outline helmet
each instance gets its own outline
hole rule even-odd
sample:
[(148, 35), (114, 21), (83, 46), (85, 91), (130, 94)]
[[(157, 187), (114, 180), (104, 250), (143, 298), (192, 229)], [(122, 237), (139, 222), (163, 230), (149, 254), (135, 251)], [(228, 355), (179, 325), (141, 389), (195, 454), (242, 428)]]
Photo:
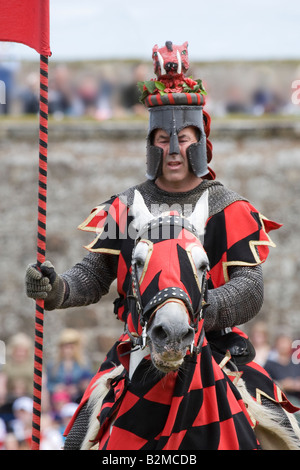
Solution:
[(181, 46), (175, 46), (171, 41), (167, 41), (165, 46), (159, 49), (156, 44), (153, 49), (154, 70), (158, 74), (157, 79), (138, 84), (142, 93), (141, 100), (148, 108), (150, 114), (147, 141), (147, 178), (154, 181), (161, 173), (163, 150), (159, 147), (152, 144), (155, 129), (164, 129), (170, 136), (170, 153), (180, 153), (179, 147), (178, 134), (184, 127), (193, 126), (197, 131), (198, 141), (188, 146), (187, 153), (190, 169), (196, 176), (208, 179), (215, 179), (215, 173), (207, 166), (212, 157), (212, 146), (208, 138), (210, 130), (210, 117), (204, 109), (206, 93), (200, 80), (195, 81), (185, 77), (182, 71), (186, 72), (189, 63), (187, 53), (188, 43), (186, 42)]

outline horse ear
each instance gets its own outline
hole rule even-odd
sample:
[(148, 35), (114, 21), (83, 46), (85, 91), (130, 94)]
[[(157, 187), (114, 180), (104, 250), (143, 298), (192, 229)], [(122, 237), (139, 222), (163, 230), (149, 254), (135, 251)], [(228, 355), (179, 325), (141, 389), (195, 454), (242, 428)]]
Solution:
[(199, 235), (202, 237), (204, 236), (205, 228), (209, 213), (208, 202), (208, 190), (206, 190), (202, 195), (197, 202), (195, 207), (193, 213), (187, 218), (191, 224), (195, 227)]
[(133, 215), (133, 220), (132, 224), (134, 228), (138, 231), (149, 222), (153, 219), (154, 219), (154, 217), (148, 209), (143, 198), (141, 194), (137, 189), (136, 191), (135, 189), (133, 202), (130, 208), (129, 213), (132, 217)]

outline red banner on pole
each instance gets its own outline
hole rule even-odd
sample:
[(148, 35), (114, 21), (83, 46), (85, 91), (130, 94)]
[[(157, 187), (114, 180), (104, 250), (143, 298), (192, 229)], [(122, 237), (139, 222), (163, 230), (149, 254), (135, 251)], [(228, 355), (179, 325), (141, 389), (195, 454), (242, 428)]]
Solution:
[(46, 56), (51, 56), (50, 46), (49, 8), (49, 0), (0, 0), (0, 41), (15, 42), (22, 43), (34, 49), (40, 54)]
[[(38, 231), (37, 263), (39, 267), (45, 259), (46, 239), (46, 209), (47, 187), (47, 153), (48, 131), (48, 58), (51, 54), (49, 38), (49, 0), (0, 0), (0, 41), (22, 43), (36, 50), (40, 55), (40, 109), (39, 184)], [(44, 300), (36, 301), (35, 335), (34, 373), (33, 394), (32, 444), (32, 450), (39, 450), (40, 446), (41, 403), (42, 389), (43, 343)]]

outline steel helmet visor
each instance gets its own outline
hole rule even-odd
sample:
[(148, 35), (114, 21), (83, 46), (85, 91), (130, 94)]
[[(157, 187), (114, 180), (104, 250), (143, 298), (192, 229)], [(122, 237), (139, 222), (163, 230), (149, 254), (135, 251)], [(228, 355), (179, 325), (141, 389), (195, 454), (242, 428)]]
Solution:
[(153, 180), (160, 176), (161, 172), (161, 167), (163, 152), (161, 148), (153, 145), (153, 132), (157, 129), (163, 129), (170, 137), (170, 145), (169, 154), (175, 153), (179, 154), (180, 150), (178, 138), (178, 133), (183, 129), (190, 126), (195, 127), (198, 132), (198, 142), (191, 145), (187, 150), (187, 154), (191, 170), (196, 176), (200, 177), (208, 174), (206, 147), (206, 138), (203, 121), (203, 112), (201, 106), (165, 106), (149, 108), (150, 115), (149, 124), (149, 128), (147, 140), (147, 178)]

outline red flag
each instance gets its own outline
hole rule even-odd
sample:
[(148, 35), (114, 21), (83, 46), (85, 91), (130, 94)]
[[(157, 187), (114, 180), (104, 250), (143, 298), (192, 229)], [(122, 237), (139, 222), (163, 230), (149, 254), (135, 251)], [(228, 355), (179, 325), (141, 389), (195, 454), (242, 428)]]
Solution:
[(34, 49), (40, 54), (46, 56), (51, 56), (49, 40), (49, 0), (0, 0), (0, 41), (4, 41), (22, 43)]

